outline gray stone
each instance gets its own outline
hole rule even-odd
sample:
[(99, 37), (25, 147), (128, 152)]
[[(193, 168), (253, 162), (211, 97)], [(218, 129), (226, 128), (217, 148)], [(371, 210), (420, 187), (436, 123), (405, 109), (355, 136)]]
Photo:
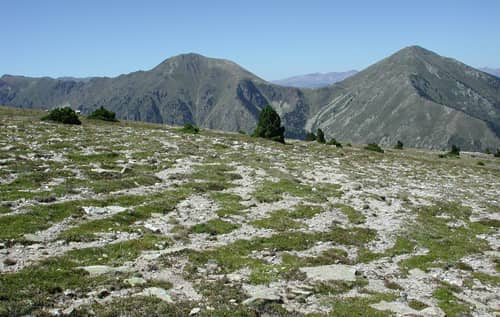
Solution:
[(100, 215), (116, 213), (125, 211), (127, 209), (126, 208), (119, 206), (109, 206), (103, 207), (87, 206), (82, 208), (87, 215)]
[(201, 308), (197, 307), (196, 307), (192, 309), (189, 314), (190, 316), (198, 314), (201, 310)]
[(34, 234), (24, 234), (24, 239), (25, 239), (32, 242), (43, 242), (45, 241), (44, 238), (38, 235)]
[(407, 303), (403, 302), (390, 302), (382, 301), (375, 304), (369, 305), (373, 308), (383, 311), (390, 311), (395, 313), (399, 315), (408, 316), (406, 315), (414, 316), (437, 317), (444, 317), (447, 315), (438, 307), (428, 307), (424, 309), (419, 311), (409, 307)]
[(250, 305), (256, 301), (275, 302), (281, 302), (282, 300), (281, 296), (279, 295), (277, 290), (273, 288), (267, 287), (263, 285), (245, 285), (244, 288), (250, 297), (241, 303), (245, 305)]
[(173, 301), (171, 297), (167, 292), (165, 289), (156, 287), (145, 288), (142, 292), (136, 294), (136, 296), (153, 296), (158, 298), (168, 303), (173, 303)]
[(335, 280), (346, 281), (356, 281), (356, 269), (351, 266), (339, 264), (335, 264), (333, 265), (329, 265), (310, 267), (306, 267), (300, 268), (300, 271), (306, 274), (307, 278), (314, 280), (321, 281)]
[(124, 282), (132, 286), (141, 285), (146, 284), (148, 282), (144, 279), (139, 277), (134, 277), (124, 280)]
[(79, 267), (77, 268), (82, 269), (86, 271), (92, 276), (96, 276), (108, 273), (117, 272), (128, 272), (131, 270), (128, 268), (123, 266), (121, 267), (112, 267), (104, 265), (95, 265), (93, 266), (89, 266)]

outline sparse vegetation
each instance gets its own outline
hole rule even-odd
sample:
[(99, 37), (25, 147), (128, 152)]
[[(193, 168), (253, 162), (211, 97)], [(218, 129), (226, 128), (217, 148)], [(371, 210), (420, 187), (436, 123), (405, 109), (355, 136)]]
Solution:
[[(0, 315), (46, 315), (48, 311), (65, 309), (78, 300), (89, 301), (88, 305), (79, 306), (69, 315), (189, 315), (192, 309), (199, 308), (198, 316), (255, 316), (262, 314), (288, 316), (298, 304), (312, 317), (339, 316), (390, 316), (394, 312), (375, 309), (371, 304), (396, 301), (420, 311), (429, 307), (452, 316), (462, 313), (494, 312), (489, 306), (499, 283), (500, 261), (490, 244), (500, 224), (494, 216), (499, 162), (489, 155), (466, 155), (460, 160), (438, 160), (436, 153), (408, 148), (403, 154), (388, 150), (383, 156), (371, 155), (358, 145), (337, 151), (325, 146), (295, 141), (286, 146), (238, 134), (206, 130), (194, 137), (169, 126), (128, 122), (109, 124), (94, 120), (84, 120), (84, 128), (40, 123), (41, 112), (0, 108), (0, 256)], [(332, 270), (355, 270), (353, 281), (319, 280), (308, 278), (303, 267), (327, 266)], [(138, 294), (151, 287), (172, 297), (173, 303)], [(243, 304), (251, 296), (253, 287), (276, 298)], [(106, 273), (92, 275), (79, 267), (97, 265)], [(481, 311), (461, 299), (464, 294), (484, 305)], [(421, 282), (432, 297), (419, 302)], [(384, 293), (375, 293), (371, 281), (375, 276)], [(442, 283), (451, 275), (460, 287)], [(314, 298), (318, 306), (307, 304)], [(131, 277), (139, 284), (127, 282)]]

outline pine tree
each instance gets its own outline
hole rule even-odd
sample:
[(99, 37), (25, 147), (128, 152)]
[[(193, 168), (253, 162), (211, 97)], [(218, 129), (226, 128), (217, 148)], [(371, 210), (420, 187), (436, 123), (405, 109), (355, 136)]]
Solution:
[(268, 105), (262, 109), (259, 115), (259, 120), (256, 128), (252, 136), (265, 138), (273, 140), (279, 142), (284, 143), (284, 136), (285, 128), (281, 126), (281, 121), (280, 117), (276, 111), (272, 107)]
[(317, 130), (317, 135), (316, 133), (317, 137), (316, 140), (320, 143), (326, 143), (325, 136), (324, 137), (324, 133), (319, 127)]

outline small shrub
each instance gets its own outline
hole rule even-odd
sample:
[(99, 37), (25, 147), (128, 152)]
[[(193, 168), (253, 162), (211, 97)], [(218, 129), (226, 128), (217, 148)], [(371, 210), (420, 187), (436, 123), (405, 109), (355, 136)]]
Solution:
[(199, 127), (196, 126), (192, 124), (187, 123), (189, 124), (185, 124), (180, 130), (180, 132), (192, 134), (198, 134), (200, 131)]
[(316, 138), (317, 142), (324, 144), (326, 143), (325, 136), (324, 137), (324, 133), (319, 127), (317, 130)]
[(365, 150), (376, 151), (374, 152), (384, 153), (384, 151), (378, 144), (374, 143), (371, 143), (364, 147)]
[(238, 133), (244, 135), (246, 135), (246, 132), (242, 130), (239, 130)]
[(61, 122), (59, 123), (69, 124), (73, 124), (80, 125), (81, 123), (76, 112), (72, 109), (69, 107), (65, 107), (61, 108), (56, 108), (50, 111), (48, 115), (43, 117), (42, 120), (46, 121)]
[(500, 157), (500, 149), (497, 148), (497, 150), (495, 154), (494, 153), (494, 157), (498, 157), (496, 158)]
[(88, 117), (90, 119), (102, 120), (104, 121), (117, 122), (116, 116), (115, 112), (110, 111), (101, 106), (101, 107), (93, 111)]
[(338, 148), (342, 148), (343, 147), (341, 143), (339, 142), (334, 138), (333, 138), (326, 144), (330, 145), (334, 145)]
[(403, 148), (403, 143), (399, 140), (398, 139), (396, 146), (395, 144), (394, 149), (402, 150)]
[(305, 139), (307, 141), (311, 141), (309, 142), (315, 141), (317, 137), (316, 136), (313, 132), (309, 132), (308, 134), (307, 132)]
[(346, 144), (346, 146), (351, 147), (352, 147), (352, 144), (350, 142)]
[(454, 145), (452, 145), (451, 149), (448, 153), (448, 155), (453, 156), (459, 156), (460, 154), (460, 148), (458, 146)]
[(480, 161), (479, 162), (478, 160), (477, 165), (482, 166), (486, 165), (485, 164), (484, 162)]
[(285, 144), (284, 137), (285, 128), (281, 125), (281, 121), (280, 117), (276, 111), (272, 107), (268, 105), (262, 109), (259, 115), (259, 120), (256, 128), (252, 136), (257, 137), (265, 138)]

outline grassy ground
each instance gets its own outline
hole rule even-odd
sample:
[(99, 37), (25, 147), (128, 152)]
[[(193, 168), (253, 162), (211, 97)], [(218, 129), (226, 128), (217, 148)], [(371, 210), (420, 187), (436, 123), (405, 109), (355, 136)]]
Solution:
[[(82, 118), (82, 126), (63, 125), (39, 121), (45, 112), (0, 107), (0, 316), (62, 314), (113, 316), (122, 314), (158, 316), (185, 316), (194, 308), (199, 308), (199, 316), (304, 316), (386, 316), (398, 313), (395, 307), (382, 311), (370, 306), (383, 301), (390, 303), (395, 301), (417, 311), (431, 307), (441, 310), (449, 316), (480, 315), (493, 316), (500, 287), (500, 263), (498, 252), (500, 161), (491, 155), (464, 152), (458, 157), (439, 157), (439, 152), (411, 149), (375, 152), (360, 145), (337, 147), (291, 140), (285, 145), (239, 134), (204, 130), (194, 133), (163, 125), (133, 122), (110, 123)], [(357, 270), (355, 281), (329, 280), (319, 281), (308, 278), (301, 267), (344, 264)], [(262, 298), (248, 302), (254, 287), (263, 287), (280, 299)], [(172, 300), (140, 295), (149, 288), (162, 289)], [(109, 267), (105, 273), (92, 275), (81, 267), (98, 265)], [(145, 280), (134, 286), (125, 281), (132, 277)]]

